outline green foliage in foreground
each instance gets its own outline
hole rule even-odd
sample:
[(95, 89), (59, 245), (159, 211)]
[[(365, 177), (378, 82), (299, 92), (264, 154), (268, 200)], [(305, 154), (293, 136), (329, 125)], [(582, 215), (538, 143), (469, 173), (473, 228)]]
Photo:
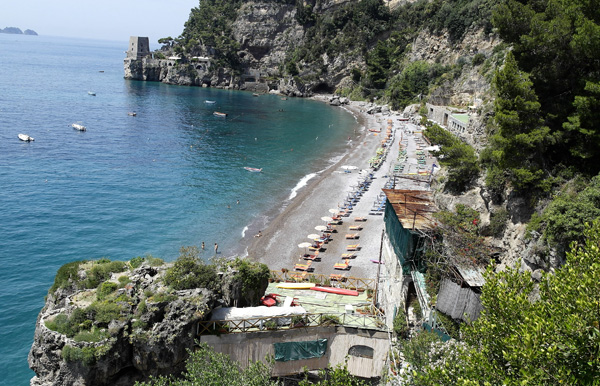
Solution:
[(440, 164), (448, 167), (448, 177), (446, 187), (451, 191), (459, 193), (465, 190), (477, 177), (479, 173), (478, 159), (473, 148), (448, 131), (436, 124), (429, 123), (427, 128), (424, 133), (434, 144), (438, 144), (441, 148), (439, 152), (432, 153), (437, 157)]
[(573, 244), (565, 265), (552, 274), (544, 274), (539, 284), (534, 283), (528, 272), (520, 272), (519, 267), (496, 273), (490, 267), (485, 275), (486, 283), (482, 290), (481, 298), (484, 309), (478, 320), (464, 329), (465, 345), (449, 345), (441, 361), (433, 361), (409, 374), (411, 384), (418, 385), (587, 385), (597, 384), (600, 377), (600, 246), (600, 220), (596, 220), (593, 225), (585, 227), (584, 242)]
[(260, 362), (253, 362), (248, 365), (246, 369), (242, 369), (237, 362), (233, 361), (228, 355), (215, 352), (214, 350), (205, 343), (200, 343), (195, 351), (189, 351), (190, 355), (186, 363), (186, 369), (183, 375), (179, 378), (162, 376), (144, 383), (136, 382), (134, 386), (184, 386), (191, 385), (214, 386), (274, 386), (279, 384), (270, 379), (271, 369), (272, 364), (268, 366)]
[(319, 377), (322, 379), (315, 383), (309, 381), (306, 378), (298, 383), (298, 386), (307, 386), (311, 385), (324, 386), (367, 386), (367, 383), (359, 379), (352, 376), (348, 370), (346, 364), (342, 365), (340, 364), (332, 368), (332, 367), (319, 370)]

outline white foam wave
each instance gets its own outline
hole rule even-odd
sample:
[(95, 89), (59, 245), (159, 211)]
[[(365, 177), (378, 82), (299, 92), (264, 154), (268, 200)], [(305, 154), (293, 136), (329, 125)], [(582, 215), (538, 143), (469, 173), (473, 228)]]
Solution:
[(245, 236), (246, 231), (248, 230), (248, 226), (245, 226), (242, 231), (242, 238), (246, 237)]
[(290, 195), (287, 200), (290, 200), (296, 197), (297, 193), (302, 187), (306, 186), (309, 180), (315, 177), (319, 173), (310, 173), (302, 178), (297, 184), (291, 191)]

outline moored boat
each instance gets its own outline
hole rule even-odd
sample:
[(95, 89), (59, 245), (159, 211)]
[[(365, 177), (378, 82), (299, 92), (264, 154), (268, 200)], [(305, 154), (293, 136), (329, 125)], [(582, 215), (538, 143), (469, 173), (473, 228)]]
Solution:
[(227, 113), (224, 113), (215, 111), (214, 113), (213, 111), (213, 115), (220, 117), (227, 117)]
[(207, 104), (214, 104), (217, 102), (213, 100), (205, 100), (204, 103)]
[(34, 141), (34, 138), (26, 134), (24, 134), (20, 133), (19, 135), (18, 133), (18, 138), (22, 141), (29, 142)]
[(341, 288), (329, 287), (313, 286), (315, 287), (311, 287), (312, 290), (331, 293), (336, 294), (354, 296), (358, 296), (360, 292), (353, 290)]
[(258, 169), (259, 168), (245, 167), (243, 168), (246, 170), (252, 172), (262, 172), (262, 168)]
[(82, 131), (86, 131), (86, 127), (84, 125), (76, 123), (74, 123), (71, 125), (75, 130)]
[(92, 91), (88, 91), (88, 95), (92, 96), (96, 96), (96, 93)]
[(277, 288), (288, 289), (310, 289), (316, 286), (316, 284), (314, 283), (303, 282), (299, 283), (291, 283), (283, 282), (276, 285)]
[(130, 116), (135, 116), (138, 114), (135, 112), (128, 112), (127, 114)]

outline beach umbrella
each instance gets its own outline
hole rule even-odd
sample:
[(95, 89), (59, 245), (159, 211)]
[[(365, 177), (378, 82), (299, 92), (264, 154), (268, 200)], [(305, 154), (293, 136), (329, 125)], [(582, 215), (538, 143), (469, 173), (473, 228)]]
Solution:
[(316, 239), (320, 239), (320, 235), (316, 234), (309, 234), (307, 237), (310, 239), (314, 240)]
[(358, 167), (351, 165), (345, 165), (341, 166), (342, 169), (347, 170), (353, 170), (358, 169)]
[(305, 250), (305, 254), (307, 253), (306, 250), (306, 248), (310, 247), (312, 244), (308, 242), (303, 242), (299, 244), (298, 245), (299, 248), (304, 248)]
[(332, 209), (334, 208), (328, 210), (328, 211), (333, 214), (334, 214), (334, 215), (339, 213), (339, 210), (337, 209)]
[(326, 216), (322, 217), (321, 216), (321, 220), (328, 222), (334, 221), (333, 220), (333, 218)]
[(321, 225), (315, 226), (314, 230), (322, 231), (322, 232), (326, 230), (327, 230), (327, 226)]

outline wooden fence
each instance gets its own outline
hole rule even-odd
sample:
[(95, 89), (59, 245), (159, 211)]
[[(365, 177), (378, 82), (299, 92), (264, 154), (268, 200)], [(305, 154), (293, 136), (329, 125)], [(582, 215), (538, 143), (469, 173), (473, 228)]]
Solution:
[(282, 330), (294, 328), (305, 328), (325, 326), (342, 326), (362, 328), (384, 331), (388, 330), (381, 313), (376, 315), (341, 313), (311, 313), (291, 316), (263, 317), (253, 317), (248, 319), (204, 321), (199, 322), (197, 328), (197, 335), (211, 335), (220, 334), (252, 332), (270, 330)]

